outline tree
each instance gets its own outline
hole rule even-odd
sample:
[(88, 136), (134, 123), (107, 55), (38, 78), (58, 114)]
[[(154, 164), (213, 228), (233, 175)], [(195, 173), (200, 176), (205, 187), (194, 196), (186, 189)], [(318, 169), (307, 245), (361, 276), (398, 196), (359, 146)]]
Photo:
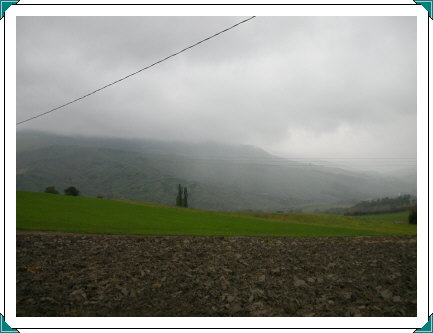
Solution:
[(178, 193), (176, 199), (176, 206), (182, 207), (183, 206), (182, 189), (181, 185), (179, 183), (178, 188)]
[(73, 186), (72, 186), (68, 187), (68, 188), (64, 190), (65, 195), (75, 196), (79, 196), (79, 191)]
[(183, 206), (184, 207), (188, 208), (188, 198), (187, 187), (185, 187), (184, 190)]
[(416, 204), (412, 206), (410, 212), (408, 219), (410, 224), (417, 224), (417, 206)]
[(55, 194), (59, 194), (60, 193), (56, 190), (54, 186), (49, 186), (45, 189), (45, 193)]

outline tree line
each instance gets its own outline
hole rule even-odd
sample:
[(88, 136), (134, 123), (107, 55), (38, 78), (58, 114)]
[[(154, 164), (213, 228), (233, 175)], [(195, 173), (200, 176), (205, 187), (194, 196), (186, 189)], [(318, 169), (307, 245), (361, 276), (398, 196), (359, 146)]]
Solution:
[(416, 202), (416, 200), (413, 196), (409, 195), (400, 195), (399, 197), (393, 198), (386, 197), (375, 200), (363, 201), (349, 208), (345, 211), (344, 215), (350, 215), (354, 216), (359, 215), (378, 214), (398, 212), (407, 211), (411, 209)]

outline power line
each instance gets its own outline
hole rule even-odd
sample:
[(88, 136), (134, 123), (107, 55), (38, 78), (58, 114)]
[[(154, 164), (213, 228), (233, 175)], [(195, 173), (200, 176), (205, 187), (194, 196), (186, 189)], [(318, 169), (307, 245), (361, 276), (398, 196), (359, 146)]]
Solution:
[[(224, 157), (215, 158), (215, 157), (206, 155), (204, 156), (193, 156), (193, 157), (181, 154), (175, 156), (183, 160), (213, 161), (221, 161), (242, 162), (246, 163), (251, 162), (265, 162), (263, 163), (271, 162), (278, 163), (276, 165), (281, 165), (287, 163), (319, 163), (328, 162), (337, 164), (338, 163), (363, 163), (364, 166), (366, 162), (370, 165), (395, 165), (396, 163), (399, 165), (416, 165), (416, 158), (404, 158), (406, 157), (399, 158), (395, 157), (381, 158), (370, 157), (348, 158), (303, 158), (281, 157), (276, 156), (274, 157), (244, 157), (238, 154), (236, 158)], [(172, 155), (161, 153), (151, 153), (149, 154), (154, 154), (166, 157), (170, 157)], [(147, 153), (144, 150), (143, 153)]]
[(96, 93), (102, 90), (120, 82), (141, 72), (148, 69), (169, 59), (194, 47), (215, 37), (236, 27), (256, 17), (257, 16), (251, 16), (249, 18), (237, 23), (208, 37), (177, 52), (172, 54), (137, 71), (121, 78), (106, 85), (87, 94), (73, 100), (69, 102), (54, 108), (50, 110), (29, 118), (17, 123), (16, 126), (21, 124), (37, 118), (60, 109), (66, 106), (76, 102)]
[[(205, 163), (226, 162), (245, 165), (248, 166), (268, 166), (291, 167), (321, 167), (343, 169), (347, 168), (351, 169), (356, 168), (378, 168), (385, 167), (383, 168), (396, 167), (415, 167), (417, 166), (416, 162), (414, 163), (407, 161), (400, 161), (389, 163), (377, 161), (364, 161), (369, 164), (360, 164), (356, 161), (358, 164), (354, 165), (348, 164), (340, 164), (336, 163), (326, 164), (330, 161), (322, 160), (316, 160), (296, 161), (289, 158), (224, 158), (207, 157), (203, 156), (200, 157), (196, 156), (174, 155), (176, 159), (175, 162), (178, 163), (193, 161), (200, 163)], [(160, 161), (173, 163), (172, 159), (173, 155), (165, 154), (141, 152), (143, 153), (152, 155), (152, 161)]]

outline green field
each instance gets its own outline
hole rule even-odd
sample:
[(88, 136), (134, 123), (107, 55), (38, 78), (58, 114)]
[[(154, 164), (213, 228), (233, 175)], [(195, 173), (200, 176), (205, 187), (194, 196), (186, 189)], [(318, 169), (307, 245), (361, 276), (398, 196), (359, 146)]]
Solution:
[(147, 235), (201, 235), (224, 236), (349, 236), (376, 235), (416, 235), (416, 225), (408, 225), (407, 220), (407, 213), (354, 217), (339, 216), (323, 214), (305, 214), (295, 213), (291, 214), (271, 213), (219, 213), (144, 203), (126, 202), (112, 200), (69, 196), (17, 191), (17, 230), (26, 230), (55, 231), (82, 233), (126, 234)]
[(296, 211), (304, 212), (309, 213), (314, 213), (315, 210), (327, 210), (335, 208), (348, 208), (352, 206), (349, 204), (315, 204), (313, 205), (306, 205), (294, 207), (293, 210)]

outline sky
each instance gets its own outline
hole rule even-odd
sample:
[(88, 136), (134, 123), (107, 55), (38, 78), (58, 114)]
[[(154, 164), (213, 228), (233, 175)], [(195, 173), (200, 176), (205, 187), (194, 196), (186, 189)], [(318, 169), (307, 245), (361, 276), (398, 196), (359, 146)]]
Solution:
[[(194, 142), (213, 141), (229, 144), (245, 144), (257, 146), (280, 156), (338, 161), (348, 163), (361, 161), (370, 167), (385, 167), (390, 164), (400, 167), (416, 166), (416, 17), (258, 17), (243, 24), (181, 54), (91, 96), (47, 115), (17, 126), (18, 130), (30, 129), (73, 135), (143, 138)], [(243, 20), (248, 17), (17, 17), (17, 122), (59, 106), (140, 69)]]

